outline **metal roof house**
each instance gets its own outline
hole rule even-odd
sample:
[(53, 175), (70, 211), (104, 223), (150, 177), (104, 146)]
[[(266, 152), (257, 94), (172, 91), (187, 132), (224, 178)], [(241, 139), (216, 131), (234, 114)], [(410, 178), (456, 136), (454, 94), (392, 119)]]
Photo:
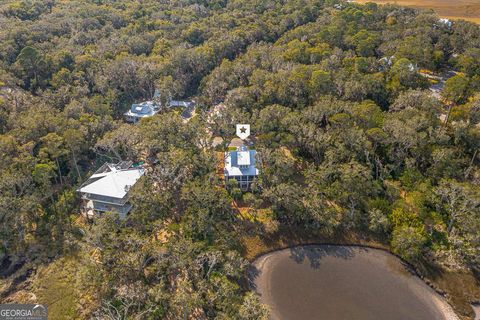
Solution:
[(141, 167), (132, 167), (130, 162), (121, 162), (117, 164), (105, 163), (77, 190), (81, 195), (83, 202), (83, 213), (90, 218), (96, 214), (100, 214), (104, 212), (117, 212), (124, 219), (133, 206), (128, 201), (128, 195), (129, 191), (144, 174), (145, 170)]
[(178, 107), (182, 107), (187, 108), (192, 107), (196, 104), (192, 101), (174, 100), (170, 100), (168, 104), (169, 107), (171, 108)]
[(186, 118), (190, 117), (192, 112), (195, 107), (195, 102), (193, 101), (173, 100), (169, 98), (166, 102), (161, 103), (161, 98), (162, 96), (160, 91), (156, 89), (153, 96), (152, 100), (134, 104), (132, 104), (130, 110), (124, 113), (125, 121), (131, 123), (136, 123), (143, 118), (150, 117), (160, 112), (162, 108), (166, 110), (176, 108), (183, 108), (184, 112), (182, 113), (182, 117)]
[(449, 19), (445, 18), (441, 18), (440, 20), (439, 18), (439, 22), (443, 24), (449, 28), (451, 28), (453, 25), (452, 21)]
[[(195, 106), (195, 102), (194, 101), (186, 100), (173, 100), (171, 97), (166, 99), (166, 102), (165, 107), (168, 108), (173, 108), (177, 107), (190, 108)], [(159, 89), (155, 89), (154, 95), (153, 98), (154, 101), (160, 101), (162, 96), (162, 95)]]
[(160, 104), (154, 101), (147, 101), (137, 104), (132, 104), (131, 109), (124, 114), (126, 122), (135, 123), (146, 117), (150, 117), (156, 114), (160, 111)]
[(243, 191), (246, 191), (250, 189), (252, 183), (258, 175), (259, 171), (256, 167), (256, 150), (249, 150), (246, 146), (242, 146), (236, 150), (227, 152), (225, 159), (225, 181), (228, 181), (230, 179), (235, 179), (238, 181), (240, 189)]

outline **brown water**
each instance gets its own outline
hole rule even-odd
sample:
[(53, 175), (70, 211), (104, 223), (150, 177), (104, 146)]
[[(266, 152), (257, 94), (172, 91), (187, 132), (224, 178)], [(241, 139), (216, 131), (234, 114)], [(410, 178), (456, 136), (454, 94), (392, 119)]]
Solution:
[(456, 319), (448, 305), (441, 297), (417, 277), (408, 272), (400, 260), (392, 255), (380, 250), (343, 246), (328, 246), (303, 246), (277, 251), (261, 257), (254, 262), (252, 270), (252, 283), (261, 297), (262, 302), (271, 308), (271, 319), (294, 320), (326, 319), (331, 320), (373, 320), (377, 319), (402, 320), (419, 320)]

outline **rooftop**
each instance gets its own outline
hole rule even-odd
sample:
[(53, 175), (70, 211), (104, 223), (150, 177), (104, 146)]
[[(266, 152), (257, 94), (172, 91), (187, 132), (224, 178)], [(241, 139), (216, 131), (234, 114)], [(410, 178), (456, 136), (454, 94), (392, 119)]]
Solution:
[(126, 161), (119, 164), (114, 164), (106, 163), (81, 186), (77, 191), (83, 193), (93, 194), (103, 196), (121, 199), (125, 197), (130, 189), (144, 173), (144, 169), (140, 167), (134, 168), (130, 167)]
[(132, 104), (131, 109), (124, 114), (130, 116), (142, 117), (146, 117), (155, 115), (159, 110), (159, 106), (156, 102), (152, 101), (147, 101), (140, 103), (136, 104)]
[(237, 154), (237, 161), (239, 166), (249, 166), (251, 163), (250, 156), (250, 152), (248, 151), (238, 151)]
[(184, 108), (190, 107), (194, 105), (194, 102), (192, 101), (174, 100), (170, 100), (169, 103), (169, 107), (186, 107)]
[(246, 150), (246, 148), (241, 148), (243, 149), (228, 152), (226, 153), (225, 166), (225, 174), (230, 177), (237, 176), (258, 176), (259, 171), (256, 167), (256, 158), (255, 160), (256, 150)]

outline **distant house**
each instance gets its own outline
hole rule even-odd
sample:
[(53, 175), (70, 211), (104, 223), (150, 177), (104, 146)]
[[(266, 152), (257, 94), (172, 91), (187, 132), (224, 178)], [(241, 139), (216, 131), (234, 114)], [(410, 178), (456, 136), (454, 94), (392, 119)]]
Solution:
[(125, 121), (131, 123), (136, 123), (143, 118), (150, 117), (158, 113), (163, 109), (167, 110), (168, 109), (175, 108), (179, 107), (184, 109), (182, 113), (182, 117), (187, 119), (192, 116), (192, 113), (195, 107), (195, 101), (190, 101), (176, 100), (168, 99), (166, 103), (162, 103), (160, 90), (156, 89), (152, 100), (134, 104), (132, 104), (130, 110), (124, 113)]
[(192, 101), (174, 100), (170, 100), (169, 105), (169, 107), (173, 108), (174, 107), (182, 107), (187, 108), (192, 107), (194, 106), (194, 102)]
[[(387, 57), (383, 57), (378, 60), (379, 66), (379, 70), (381, 71), (385, 71), (392, 67), (396, 61), (396, 57), (394, 56), (385, 56)], [(413, 72), (414, 71), (418, 71), (418, 69), (419, 69), (417, 64), (409, 63), (408, 66), (409, 71)]]
[(225, 181), (228, 181), (230, 179), (235, 179), (238, 181), (240, 189), (243, 191), (246, 191), (250, 189), (252, 183), (258, 175), (259, 171), (256, 167), (256, 150), (249, 150), (246, 146), (242, 146), (236, 150), (227, 152), (225, 159)]
[[(169, 98), (165, 101), (167, 101), (166, 106), (169, 108), (181, 107), (186, 108), (190, 108), (195, 106), (195, 102), (194, 101), (182, 100), (174, 100), (170, 98)], [(160, 101), (162, 96), (161, 92), (157, 89), (156, 88), (154, 95), (153, 100), (158, 101)]]
[(143, 176), (145, 171), (142, 167), (132, 167), (130, 162), (121, 162), (117, 164), (105, 163), (77, 190), (81, 195), (83, 203), (83, 213), (88, 217), (92, 217), (96, 214), (100, 214), (104, 212), (117, 212), (124, 219), (132, 207), (128, 200), (129, 190), (135, 185), (139, 178)]
[(196, 102), (192, 101), (191, 101), (169, 100), (169, 108), (183, 108), (183, 110), (180, 115), (185, 121), (187, 121), (191, 118), (193, 117), (195, 108), (195, 103)]
[(154, 101), (148, 101), (137, 104), (133, 104), (128, 112), (124, 113), (125, 119), (128, 122), (132, 123), (136, 123), (143, 118), (150, 117), (156, 114), (160, 111), (160, 104)]
[(395, 58), (394, 56), (387, 56), (383, 57), (378, 60), (381, 66), (381, 67), (385, 68), (390, 67), (392, 66)]
[(452, 21), (448, 19), (444, 18), (440, 18), (442, 19), (439, 19), (439, 22), (449, 28), (451, 28), (453, 25)]

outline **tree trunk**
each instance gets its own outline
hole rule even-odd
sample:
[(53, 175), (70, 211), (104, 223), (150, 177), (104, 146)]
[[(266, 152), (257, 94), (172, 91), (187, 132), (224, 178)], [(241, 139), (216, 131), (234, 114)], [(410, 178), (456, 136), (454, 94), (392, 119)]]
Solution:
[(448, 109), (444, 124), (445, 124), (445, 127), (448, 123), (449, 119), (451, 112), (451, 111), (453, 107), (453, 103), (450, 102), (448, 105)]
[(110, 148), (115, 155), (118, 159), (120, 161), (122, 161), (122, 159), (119, 154), (115, 148), (116, 147), (111, 146), (113, 147)]
[(72, 149), (72, 155), (74, 166), (75, 166), (78, 177), (78, 178), (81, 182), (81, 176), (78, 166), (75, 153)]
[[(38, 72), (34, 71), (34, 76), (35, 86), (35, 90), (38, 86), (38, 78), (37, 73)], [(30, 89), (31, 91), (31, 86)]]
[(470, 163), (469, 166), (465, 172), (465, 179), (467, 179), (469, 175), (471, 170), (472, 170), (474, 162), (478, 153), (478, 148), (476, 151), (475, 149), (474, 155), (473, 155)]
[(58, 156), (56, 159), (56, 162), (58, 170), (60, 182), (61, 185), (63, 185), (63, 181), (61, 172), (60, 165), (58, 160)]
[(447, 230), (447, 234), (450, 236), (454, 226), (455, 219), (452, 217), (448, 225)]

